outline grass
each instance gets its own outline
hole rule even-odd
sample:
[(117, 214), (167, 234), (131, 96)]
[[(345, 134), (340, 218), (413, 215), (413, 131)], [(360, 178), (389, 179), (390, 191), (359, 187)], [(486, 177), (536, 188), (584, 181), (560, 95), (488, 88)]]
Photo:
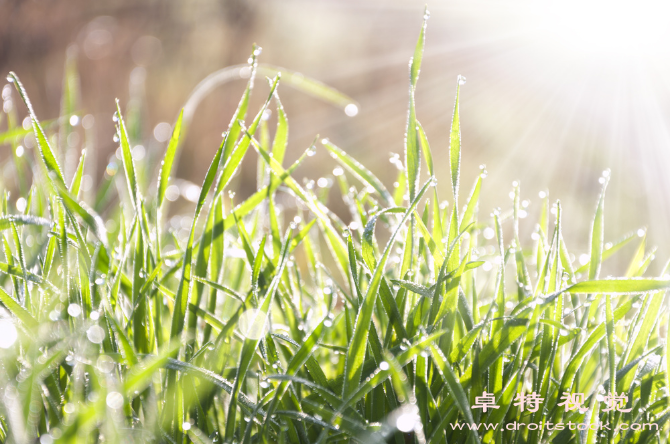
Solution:
[[(114, 117), (122, 164), (111, 163), (96, 190), (85, 191), (85, 156), (69, 178), (62, 172), (69, 134), (82, 132), (78, 124), (76, 73), (68, 63), (61, 118), (41, 125), (16, 74), (7, 77), (17, 91), (2, 93), (7, 102), (20, 97), (30, 113), (26, 130), (20, 124), (16, 105), (9, 106), (0, 140), (13, 151), (3, 163), (0, 233), (4, 260), (0, 264), (0, 442), (31, 443), (157, 442), (318, 443), (332, 442), (393, 443), (667, 443), (669, 417), (666, 291), (669, 279), (644, 276), (654, 256), (647, 252), (644, 236), (629, 235), (611, 245), (603, 237), (606, 176), (593, 221), (589, 256), (583, 265), (576, 264), (561, 234), (562, 208), (544, 196), (536, 216), (538, 224), (530, 239), (520, 238), (519, 220), (527, 211), (516, 183), (511, 208), (480, 215), (478, 201), (486, 176), (483, 170), (467, 198), (461, 193), (460, 76), (457, 82), (449, 150), (449, 177), (444, 185), (451, 207), (441, 204), (429, 142), (417, 118), (414, 99), (427, 27), (425, 21), (410, 66), (410, 92), (405, 159), (392, 159), (399, 168), (396, 187), (389, 189), (371, 171), (327, 139), (307, 149), (292, 166), (284, 166), (289, 124), (279, 99), (280, 74), (273, 75), (263, 108), (252, 115), (248, 109), (257, 68), (276, 74), (274, 67), (258, 67), (254, 50), (247, 89), (204, 178), (192, 215), (177, 215), (189, 228), (173, 230), (167, 218), (172, 174), (188, 122), (180, 115), (159, 167), (155, 159), (137, 160), (132, 148), (141, 142), (137, 113), (118, 106)], [(249, 150), (258, 152), (259, 190), (235, 206), (230, 193), (237, 168)], [(302, 187), (291, 174), (317, 149), (326, 149), (334, 158), (334, 175)], [(638, 240), (627, 271), (619, 278), (601, 278), (601, 263)], [(348, 226), (328, 209), (331, 185), (340, 190), (353, 222)], [(305, 90), (343, 107), (346, 97), (310, 79)], [(613, 391), (627, 396), (626, 412), (608, 411), (602, 397)], [(536, 411), (517, 405), (517, 394), (534, 392), (544, 400)], [(563, 408), (563, 393), (584, 393), (583, 411)], [(566, 424), (565, 429), (508, 428), (513, 422)], [(498, 409), (474, 408), (485, 391), (493, 397)], [(568, 422), (584, 426), (607, 424), (610, 430), (569, 430)], [(298, 207), (294, 219), (279, 207), (289, 199)], [(656, 423), (659, 430), (622, 428), (635, 423)], [(497, 429), (457, 427), (464, 423), (493, 424)], [(265, 110), (272, 108), (278, 120), (271, 130)], [(18, 148), (25, 137), (35, 142), (34, 150)], [(21, 203), (15, 206), (8, 190), (17, 192)]]

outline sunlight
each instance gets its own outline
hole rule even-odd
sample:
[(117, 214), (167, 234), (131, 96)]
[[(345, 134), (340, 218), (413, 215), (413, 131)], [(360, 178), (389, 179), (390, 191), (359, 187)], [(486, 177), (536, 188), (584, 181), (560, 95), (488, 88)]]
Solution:
[(667, 24), (667, 18), (670, 11), (670, 3), (657, 0), (644, 0), (635, 2), (598, 0), (569, 0), (544, 4), (539, 9), (541, 26), (546, 29), (548, 37), (569, 52), (583, 52), (600, 56), (657, 56), (668, 52), (667, 38), (670, 34)]

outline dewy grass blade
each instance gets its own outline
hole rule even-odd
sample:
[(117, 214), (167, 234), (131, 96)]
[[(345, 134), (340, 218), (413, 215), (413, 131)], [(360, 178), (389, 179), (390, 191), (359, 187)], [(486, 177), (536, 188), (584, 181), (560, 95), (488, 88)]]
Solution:
[[(255, 331), (253, 336), (245, 338), (241, 352), (235, 381), (228, 410), (228, 415), (226, 419), (226, 439), (231, 439), (235, 433), (236, 427), (237, 399), (246, 373), (260, 341), (260, 337), (255, 336)], [(268, 311), (272, 301), (279, 286), (286, 263), (292, 231), (289, 229), (285, 237), (285, 241), (282, 248), (281, 257), (273, 279), (258, 310), (254, 316), (254, 320), (249, 324), (255, 328), (264, 329), (267, 322)]]
[[(197, 221), (217, 174), (221, 161), (224, 144), (222, 143), (217, 151), (206, 175), (195, 210), (192, 224), (183, 259), (179, 284), (177, 289), (171, 323), (170, 336), (171, 340), (179, 340), (183, 331), (187, 312), (189, 296), (191, 288), (191, 273), (193, 253), (193, 246)], [(170, 428), (174, 433), (178, 433), (177, 428), (181, 426), (177, 406), (174, 399), (167, 400), (165, 420), (170, 424)], [(172, 371), (168, 373), (167, 396), (178, 396), (176, 372)]]
[(45, 218), (28, 215), (9, 215), (5, 216), (0, 216), (0, 231), (6, 230), (10, 228), (12, 223), (18, 226), (26, 225), (39, 226), (49, 228), (53, 227), (53, 222)]
[(591, 247), (588, 278), (591, 280), (597, 279), (601, 267), (604, 239), (604, 202), (606, 189), (609, 179), (609, 175), (606, 175), (596, 209), (591, 232), (591, 239), (590, 243)]
[(45, 133), (36, 116), (31, 103), (24, 88), (16, 74), (10, 71), (8, 78), (15, 86), (29, 111), (32, 123), (33, 131), (37, 140), (37, 144), (40, 151), (41, 157), (46, 167), (51, 180), (58, 184), (65, 185), (64, 179), (61, 168), (48, 141)]
[(86, 151), (82, 149), (82, 152), (77, 169), (71, 183), (69, 190), (72, 195), (76, 198), (79, 196), (83, 176), (85, 160), (86, 156)]
[(451, 126), (449, 152), (451, 180), (454, 200), (454, 208), (458, 208), (458, 201), (459, 181), (461, 158), (461, 140), (460, 117), (460, 93), (461, 85), (465, 83), (465, 81), (463, 77), (459, 75), (457, 79), (457, 89)]
[(32, 315), (23, 307), (15, 300), (10, 296), (0, 287), (0, 300), (8, 310), (22, 322), (28, 329), (33, 330), (38, 327), (38, 323)]
[(384, 200), (386, 204), (390, 206), (393, 205), (393, 201), (392, 197), (386, 188), (376, 176), (361, 164), (341, 149), (333, 144), (327, 139), (322, 139), (322, 143), (335, 158), (347, 169), (364, 183), (371, 186)]
[(588, 294), (595, 293), (603, 294), (607, 293), (630, 294), (636, 294), (662, 290), (670, 288), (670, 279), (636, 278), (622, 278), (618, 279), (611, 279), (587, 281), (574, 284), (559, 291), (551, 294), (542, 299), (542, 303), (547, 303), (551, 302), (557, 297), (564, 292)]
[(335, 229), (329, 217), (325, 214), (322, 206), (309, 195), (305, 191), (291, 176), (287, 174), (286, 170), (274, 159), (247, 133), (255, 148), (271, 169), (277, 176), (284, 177), (284, 182), (318, 219), (321, 227), (325, 234), (329, 245), (338, 262), (341, 271), (345, 274), (348, 267), (348, 260), (346, 246), (341, 237)]
[(182, 109), (176, 122), (163, 160), (161, 164), (161, 168), (159, 173), (157, 197), (156, 205), (160, 209), (163, 203), (169, 180), (177, 154), (177, 150), (179, 146), (181, 129), (183, 118), (183, 109)]
[(348, 116), (355, 116), (358, 111), (358, 106), (355, 100), (335, 89), (319, 81), (304, 75), (301, 73), (278, 67), (266, 64), (259, 64), (257, 70), (259, 74), (271, 77), (273, 77), (281, 73), (284, 77), (283, 82), (291, 87), (317, 98), (335, 105), (343, 109)]
[(347, 398), (356, 390), (360, 381), (365, 353), (367, 346), (370, 324), (378, 292), (385, 266), (397, 235), (414, 210), (419, 201), (432, 182), (432, 177), (421, 189), (409, 207), (389, 240), (381, 257), (377, 264), (362, 303), (359, 308), (354, 327), (352, 340), (347, 352), (343, 390), (343, 397)]
[[(242, 121), (238, 120), (236, 125), (240, 127), (244, 135), (233, 151), (228, 155), (223, 157), (225, 163), (223, 168), (223, 172), (217, 184), (215, 193), (217, 194), (223, 190), (229, 182), (242, 160), (251, 142), (251, 138), (260, 124), (263, 114), (269, 103), (277, 87), (280, 77), (278, 74), (273, 81), (269, 96), (251, 124), (246, 130), (242, 125)], [(228, 145), (230, 140), (233, 140), (234, 135), (229, 132), (224, 140), (224, 146)]]
[(410, 202), (414, 200), (418, 188), (421, 159), (421, 155), (415, 104), (415, 92), (420, 70), (425, 42), (425, 32), (427, 24), (427, 20), (425, 17), (415, 49), (414, 55), (410, 62), (409, 112), (406, 132), (405, 149), (405, 158), (406, 176), (408, 185)]
[[(445, 380), (449, 388), (450, 393), (467, 422), (471, 424), (475, 422), (473, 417), (468, 398), (463, 388), (457, 379), (450, 365), (440, 350), (433, 345), (430, 345), (431, 355), (435, 364), (437, 369)], [(471, 435), (475, 443), (481, 442), (476, 431), (472, 431)]]
[(134, 162), (128, 134), (124, 120), (121, 112), (119, 100), (117, 99), (116, 103), (119, 139), (122, 152), (122, 157), (128, 189), (132, 204), (136, 211), (140, 212), (140, 196)]

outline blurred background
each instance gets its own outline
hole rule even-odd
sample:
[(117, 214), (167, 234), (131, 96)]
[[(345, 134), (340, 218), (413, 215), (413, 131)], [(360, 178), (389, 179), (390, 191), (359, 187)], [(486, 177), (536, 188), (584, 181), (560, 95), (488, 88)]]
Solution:
[[(550, 198), (562, 200), (568, 247), (577, 246), (588, 252), (588, 233), (605, 169), (612, 169), (606, 204), (606, 241), (614, 241), (626, 234), (647, 227), (650, 242), (661, 247), (663, 263), (670, 252), (670, 53), (667, 22), (669, 7), (658, 1), (565, 0), (558, 2), (511, 0), (507, 1), (430, 1), (425, 57), (416, 94), (418, 116), (430, 140), (439, 177), (448, 177), (448, 137), (458, 74), (468, 78), (462, 89), (461, 115), (463, 144), (462, 193), (468, 193), (483, 163), (488, 170), (479, 211), (487, 216), (495, 206), (509, 207), (513, 180), (519, 180), (523, 199), (529, 200), (522, 236), (528, 238), (536, 223), (540, 192), (550, 189)], [(87, 0), (0, 0), (0, 72), (16, 71), (26, 87), (41, 120), (55, 119), (60, 112), (66, 56), (76, 61), (81, 87), (80, 107), (91, 135), (87, 148), (93, 153), (92, 186), (98, 181), (119, 144), (113, 141), (115, 97), (125, 106), (131, 98), (140, 102), (147, 155), (162, 155), (170, 127), (193, 88), (210, 73), (230, 65), (246, 63), (254, 42), (263, 47), (260, 62), (281, 66), (325, 82), (357, 100), (359, 113), (351, 118), (343, 110), (286, 87), (279, 87), (290, 122), (290, 141), (286, 162), (292, 162), (310, 145), (316, 134), (326, 137), (365, 164), (391, 187), (398, 170), (389, 160), (393, 153), (402, 153), (408, 102), (408, 66), (423, 18), (423, 1), (325, 0), (130, 1), (94, 2)], [(235, 80), (212, 92), (198, 107), (183, 147), (176, 177), (199, 184), (247, 82)], [(296, 172), (297, 179), (329, 176), (336, 165), (322, 148)], [(238, 177), (239, 199), (256, 190), (256, 161), (251, 155)], [(66, 161), (66, 170), (73, 172), (83, 140), (68, 141), (76, 155)], [(259, 80), (251, 110), (255, 112), (269, 89)], [(448, 180), (441, 180), (440, 193), (449, 198)], [(14, 94), (14, 105), (23, 117), (26, 109)], [(5, 158), (8, 146), (1, 146), (0, 159)]]

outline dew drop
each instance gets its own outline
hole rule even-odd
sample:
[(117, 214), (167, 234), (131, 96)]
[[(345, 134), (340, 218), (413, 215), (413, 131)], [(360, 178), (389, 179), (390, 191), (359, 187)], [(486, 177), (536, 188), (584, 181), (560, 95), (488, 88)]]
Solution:
[(18, 332), (13, 322), (9, 319), (0, 319), (0, 348), (6, 349), (12, 346), (18, 337)]
[(397, 417), (396, 422), (396, 427), (400, 432), (407, 433), (412, 432), (417, 426), (420, 420), (419, 416), (417, 415), (415, 406), (412, 407), (403, 408), (404, 411)]
[(68, 314), (72, 317), (78, 317), (81, 313), (82, 312), (81, 307), (77, 304), (74, 303), (69, 305), (67, 310)]
[(95, 325), (90, 327), (87, 331), (87, 337), (89, 341), (95, 344), (99, 344), (102, 343), (105, 337), (105, 333), (102, 327), (98, 326), (99, 325)]
[(306, 152), (307, 156), (311, 157), (315, 155), (317, 150), (315, 145), (313, 145), (308, 148)]
[(460, 75), (457, 78), (459, 86), (460, 85), (464, 85), (466, 82), (466, 78), (464, 76)]
[(113, 409), (119, 409), (123, 406), (124, 400), (123, 395), (118, 392), (114, 391), (107, 394), (106, 401), (107, 406)]
[(352, 117), (357, 115), (359, 111), (358, 107), (356, 104), (350, 103), (345, 106), (344, 111), (347, 116)]

